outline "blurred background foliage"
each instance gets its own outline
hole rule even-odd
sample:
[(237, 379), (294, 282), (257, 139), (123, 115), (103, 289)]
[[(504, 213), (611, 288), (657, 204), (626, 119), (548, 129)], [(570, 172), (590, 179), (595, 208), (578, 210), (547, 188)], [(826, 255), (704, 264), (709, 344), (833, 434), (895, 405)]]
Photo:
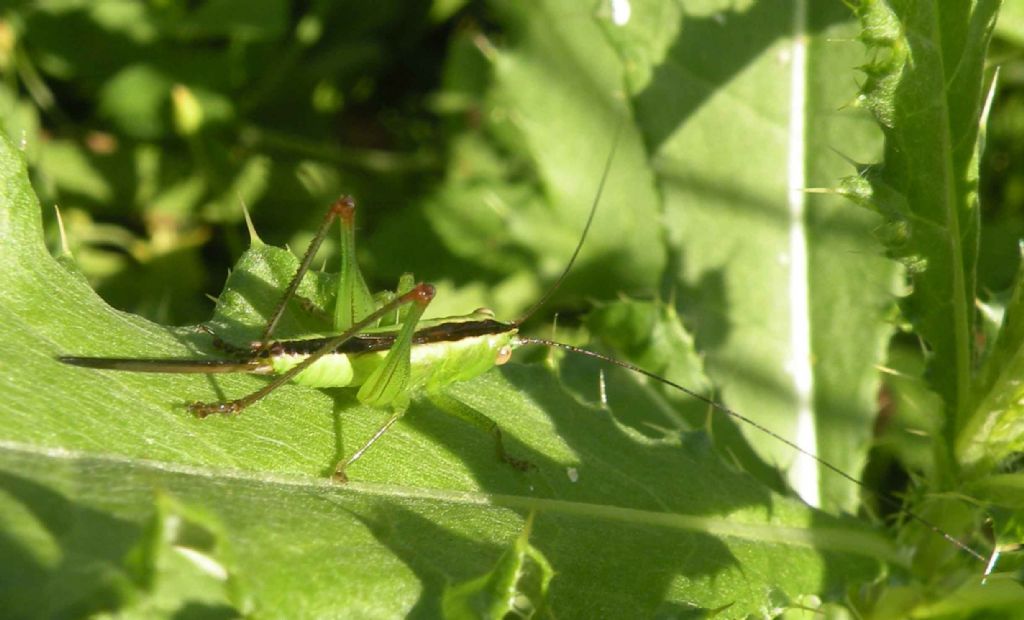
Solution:
[[(484, 57), (514, 24), (516, 9), (459, 1), (288, 2), (284, 0), (136, 1), (67, 1), (13, 3), (0, 13), (0, 116), (4, 130), (23, 146), (44, 211), (49, 247), (56, 253), (62, 245), (55, 209), (62, 215), (68, 248), (97, 291), (113, 306), (169, 325), (207, 321), (230, 267), (249, 243), (241, 206), (246, 204), (264, 241), (302, 251), (329, 204), (342, 193), (354, 194), (360, 203), (360, 259), (374, 288), (392, 287), (403, 270), (443, 284), (435, 314), (463, 313), (484, 301), (506, 315), (524, 310), (567, 258), (584, 220), (574, 216), (562, 236), (526, 206), (544, 200), (529, 161), (516, 153), (517, 136), (503, 120), (491, 89), (491, 67)], [(535, 222), (517, 232), (500, 213), (505, 203)], [(600, 169), (579, 183), (593, 196)], [(629, 285), (613, 279), (596, 285), (608, 291)], [(337, 250), (331, 234), (325, 261)], [(577, 290), (594, 289), (583, 275)], [(503, 295), (489, 293), (508, 280)], [(463, 289), (469, 302), (448, 290)], [(537, 253), (551, 253), (547, 264)], [(580, 21), (592, 16), (581, 8)]]
[[(60, 207), (69, 248), (94, 287), (115, 307), (170, 325), (205, 321), (230, 267), (249, 242), (240, 205), (250, 208), (260, 236), (268, 243), (303, 248), (328, 204), (341, 193), (355, 194), (361, 203), (361, 259), (375, 287), (390, 286), (401, 271), (463, 287), (466, 299), (481, 299), (506, 315), (523, 310), (544, 286), (531, 272), (540, 263), (548, 276), (571, 250), (571, 234), (552, 235), (542, 218), (518, 228), (482, 213), (496, 186), (513, 207), (545, 199), (531, 161), (516, 150), (520, 138), (502, 117), (487, 51), (518, 37), (515, 5), (464, 0), (309, 2), (278, 0), (10, 2), (0, 16), (0, 124), (24, 148), (44, 210), (49, 246), (56, 252), (61, 244), (54, 207)], [(1007, 289), (1018, 263), (1017, 241), (1024, 233), (1024, 10), (1010, 1), (1000, 17), (992, 58), (1002, 67), (982, 165), (983, 239), (980, 274), (983, 294)], [(655, 273), (628, 279), (583, 276), (568, 288), (596, 295), (655, 283)], [(464, 312), (463, 298), (444, 289), (450, 313)], [(585, 21), (600, 7), (581, 3), (579, 14), (560, 17)], [(594, 192), (598, 174), (580, 182)]]
[(989, 56), (990, 62), (999, 67), (998, 87), (992, 103), (981, 167), (982, 242), (979, 264), (980, 294), (1006, 290), (1010, 287), (1019, 262), (1018, 241), (1024, 237), (1024, 2), (1003, 2)]

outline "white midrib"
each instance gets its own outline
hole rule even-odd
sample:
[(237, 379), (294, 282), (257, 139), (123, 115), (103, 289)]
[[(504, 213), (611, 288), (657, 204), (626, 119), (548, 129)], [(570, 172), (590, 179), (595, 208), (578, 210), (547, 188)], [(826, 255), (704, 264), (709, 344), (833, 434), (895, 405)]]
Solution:
[[(814, 379), (811, 363), (811, 327), (808, 254), (805, 221), (806, 192), (805, 159), (805, 132), (807, 49), (807, 0), (797, 0), (794, 4), (793, 30), (790, 58), (790, 113), (789, 118), (787, 175), (789, 218), (789, 309), (790, 359), (788, 365), (791, 373), (797, 410), (794, 441), (803, 449), (812, 454), (817, 454), (816, 422), (813, 410)], [(797, 454), (789, 475), (790, 481), (797, 493), (811, 506), (820, 506), (819, 475), (817, 463), (808, 454)]]
[(767, 523), (742, 512), (732, 515), (689, 515), (677, 512), (639, 509), (606, 504), (451, 489), (403, 486), (384, 483), (352, 481), (341, 487), (327, 479), (319, 479), (303, 476), (233, 470), (50, 447), (0, 440), (0, 451), (31, 457), (68, 461), (88, 461), (214, 480), (235, 480), (280, 487), (322, 490), (326, 501), (336, 497), (340, 502), (346, 494), (434, 501), (452, 504), (473, 505), (512, 509), (518, 512), (537, 511), (702, 533), (717, 537), (852, 554), (904, 565), (906, 560), (886, 540), (871, 532), (851, 528)]

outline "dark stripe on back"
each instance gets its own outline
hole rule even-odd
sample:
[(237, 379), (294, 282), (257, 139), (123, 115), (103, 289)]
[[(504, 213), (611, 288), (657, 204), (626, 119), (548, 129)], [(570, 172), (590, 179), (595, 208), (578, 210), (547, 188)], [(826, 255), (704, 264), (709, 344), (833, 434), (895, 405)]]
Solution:
[[(452, 342), (467, 338), (498, 334), (516, 329), (516, 326), (489, 319), (485, 320), (452, 322), (437, 325), (414, 332), (413, 344), (426, 344), (442, 342)], [(397, 332), (378, 334), (363, 334), (349, 339), (335, 349), (336, 353), (352, 354), (365, 353), (388, 350), (393, 346)], [(265, 355), (271, 356), (289, 354), (309, 355), (325, 345), (331, 337), (310, 339), (274, 341)]]

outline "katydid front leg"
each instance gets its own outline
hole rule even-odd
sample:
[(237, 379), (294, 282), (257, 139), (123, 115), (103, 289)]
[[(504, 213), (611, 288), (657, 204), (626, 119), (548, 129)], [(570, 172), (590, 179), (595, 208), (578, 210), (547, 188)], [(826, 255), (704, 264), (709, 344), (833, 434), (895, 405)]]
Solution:
[[(348, 480), (344, 470), (359, 458), (401, 418), (409, 404), (408, 386), (411, 375), (411, 359), (412, 343), (418, 322), (432, 299), (434, 291), (431, 286), (429, 297), (421, 296), (416, 298), (408, 313), (403, 320), (401, 329), (394, 343), (382, 362), (359, 389), (356, 397), (360, 402), (376, 407), (394, 406), (395, 412), (379, 430), (359, 449), (352, 456), (337, 463), (334, 469), (333, 479), (343, 483)], [(383, 305), (381, 310), (390, 311), (398, 306), (393, 302)], [(400, 300), (412, 294), (411, 292), (397, 298)]]

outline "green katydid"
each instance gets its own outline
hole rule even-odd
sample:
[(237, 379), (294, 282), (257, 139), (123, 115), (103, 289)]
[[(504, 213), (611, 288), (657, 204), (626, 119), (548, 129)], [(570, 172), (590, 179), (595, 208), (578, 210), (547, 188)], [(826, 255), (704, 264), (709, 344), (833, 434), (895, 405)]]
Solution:
[[(236, 347), (215, 338), (215, 345), (230, 355), (228, 359), (179, 359), (60, 356), (60, 362), (87, 368), (158, 373), (220, 373), (243, 372), (276, 376), (265, 386), (239, 399), (223, 402), (189, 404), (189, 409), (200, 418), (213, 414), (236, 414), (290, 381), (310, 387), (355, 387), (358, 401), (376, 407), (391, 407), (395, 412), (363, 446), (334, 466), (334, 479), (344, 482), (346, 468), (360, 457), (402, 417), (413, 392), (421, 390), (443, 410), (493, 435), (499, 459), (523, 471), (531, 465), (506, 453), (499, 427), (489, 417), (444, 394), (443, 388), (452, 382), (470, 379), (508, 361), (514, 347), (534, 341), (518, 337), (518, 326), (546, 302), (570, 271), (590, 229), (614, 156), (613, 146), (583, 232), (570, 259), (555, 285), (520, 319), (507, 323), (495, 320), (492, 312), (484, 308), (463, 316), (421, 321), (421, 317), (435, 294), (433, 286), (423, 283), (413, 285), (411, 276), (400, 280), (398, 291), (373, 298), (355, 260), (355, 200), (345, 195), (331, 206), (264, 329), (261, 338), (247, 347)], [(341, 224), (341, 266), (331, 317), (335, 335), (295, 340), (272, 340), (274, 332), (336, 218)]]
[[(362, 447), (334, 467), (334, 477), (345, 482), (345, 471), (403, 415), (412, 391), (422, 388), (448, 411), (494, 434), (499, 457), (517, 468), (526, 468), (526, 463), (506, 455), (497, 425), (484, 415), (444, 396), (440, 389), (451, 382), (471, 378), (509, 360), (519, 324), (496, 322), (489, 311), (482, 309), (468, 315), (426, 322), (419, 321), (435, 294), (433, 286), (423, 283), (401, 288), (381, 305), (374, 301), (353, 259), (355, 202), (347, 195), (332, 205), (285, 292), (264, 329), (262, 338), (246, 347), (234, 347), (216, 338), (215, 345), (229, 354), (227, 359), (114, 358), (62, 356), (59, 361), (78, 366), (100, 369), (166, 373), (220, 373), (241, 372), (276, 375), (266, 386), (236, 400), (210, 403), (194, 402), (187, 407), (197, 416), (238, 413), (289, 381), (312, 387), (358, 387), (357, 400), (372, 406), (392, 408), (396, 411)], [(342, 267), (333, 315), (337, 335), (320, 338), (272, 341), (275, 328), (335, 219), (342, 221)], [(401, 321), (397, 326), (386, 324), (388, 315)]]
[[(94, 369), (165, 373), (220, 373), (243, 372), (275, 376), (264, 387), (235, 400), (209, 403), (193, 402), (187, 407), (198, 417), (238, 413), (290, 381), (310, 387), (358, 387), (357, 399), (368, 405), (393, 409), (393, 413), (365, 443), (348, 457), (340, 459), (333, 469), (335, 481), (347, 481), (346, 471), (402, 417), (412, 395), (420, 391), (443, 410), (493, 435), (499, 459), (519, 470), (528, 470), (531, 465), (506, 453), (498, 425), (486, 415), (444, 394), (444, 388), (451, 383), (470, 379), (508, 361), (516, 347), (533, 344), (547, 346), (590, 357), (641, 374), (700, 401), (738, 421), (758, 429), (817, 462), (821, 466), (876, 495), (978, 560), (986, 561), (985, 556), (922, 517), (904, 509), (901, 502), (883, 492), (877, 492), (863, 482), (752, 419), (707, 396), (637, 366), (605, 355), (551, 340), (521, 336), (518, 327), (551, 297), (571, 270), (583, 246), (595, 216), (614, 155), (613, 147), (577, 245), (558, 279), (522, 317), (510, 322), (497, 321), (490, 310), (481, 309), (466, 315), (425, 321), (420, 319), (436, 293), (430, 284), (414, 284), (411, 276), (401, 278), (397, 292), (372, 296), (355, 261), (355, 201), (344, 196), (332, 205), (301, 260), (296, 271), (262, 331), (261, 339), (241, 348), (215, 338), (215, 346), (227, 354), (226, 358), (184, 359), (60, 356), (60, 362)], [(289, 303), (294, 298), (320, 246), (336, 219), (341, 222), (341, 264), (334, 307), (330, 313), (335, 336), (274, 341), (273, 334)]]

